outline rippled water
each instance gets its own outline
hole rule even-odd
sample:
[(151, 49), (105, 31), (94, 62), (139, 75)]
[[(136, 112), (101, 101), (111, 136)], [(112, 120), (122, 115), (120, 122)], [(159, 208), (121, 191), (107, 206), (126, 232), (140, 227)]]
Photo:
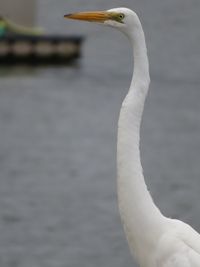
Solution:
[(192, 224), (196, 229), (200, 230), (200, 163), (200, 54), (199, 47), (200, 37), (199, 18), (200, 2), (182, 0), (164, 1), (154, 0), (122, 1), (67, 1), (39, 0), (38, 5), (38, 24), (46, 27), (49, 32), (80, 33), (87, 36), (83, 50), (83, 57), (76, 66), (63, 68), (22, 68), (1, 69), (0, 96), (0, 266), (39, 266), (50, 267), (107, 266), (111, 267), (134, 266), (125, 239), (120, 222), (116, 201), (116, 167), (115, 163), (117, 119), (122, 100), (126, 93), (130, 82), (132, 65), (130, 49), (125, 38), (119, 33), (111, 29), (85, 23), (65, 21), (62, 17), (65, 13), (77, 10), (106, 9), (124, 4), (134, 9), (140, 14), (146, 34), (150, 60), (152, 83), (146, 104), (142, 130), (142, 159), (146, 180), (156, 202), (166, 215), (182, 219)]

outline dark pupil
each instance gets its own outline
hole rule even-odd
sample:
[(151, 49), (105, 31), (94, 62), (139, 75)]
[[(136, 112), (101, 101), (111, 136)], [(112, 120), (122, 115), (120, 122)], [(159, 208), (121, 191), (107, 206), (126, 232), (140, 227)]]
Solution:
[(120, 18), (123, 19), (123, 15), (120, 15)]

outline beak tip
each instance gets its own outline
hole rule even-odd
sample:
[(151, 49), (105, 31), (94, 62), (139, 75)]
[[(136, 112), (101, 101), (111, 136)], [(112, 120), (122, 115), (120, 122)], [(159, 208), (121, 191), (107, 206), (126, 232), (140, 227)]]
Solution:
[(72, 14), (70, 12), (69, 14), (65, 14), (64, 17), (65, 18), (70, 18)]

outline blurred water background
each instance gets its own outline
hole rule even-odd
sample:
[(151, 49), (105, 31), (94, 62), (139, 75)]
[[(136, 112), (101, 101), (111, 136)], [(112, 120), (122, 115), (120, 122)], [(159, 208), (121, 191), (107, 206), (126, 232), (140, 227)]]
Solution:
[(147, 183), (156, 203), (167, 216), (179, 218), (189, 223), (200, 231), (200, 70), (200, 16), (200, 0), (171, 0), (167, 1), (151, 0), (109, 0), (79, 0), (67, 1), (39, 0), (37, 4), (37, 24), (46, 28), (49, 33), (65, 33), (84, 34), (86, 38), (83, 49), (83, 58), (73, 67), (51, 68), (17, 67), (0, 69), (0, 266), (5, 267), (64, 267), (97, 266), (120, 267), (135, 266), (130, 255), (118, 215), (116, 191), (116, 139), (117, 123), (120, 106), (129, 86), (132, 68), (132, 61), (130, 47), (125, 37), (115, 30), (86, 23), (66, 21), (62, 18), (65, 13), (83, 10), (107, 9), (119, 6), (126, 6), (135, 10), (140, 16), (145, 31), (149, 54), (152, 83), (146, 104), (142, 128), (142, 160)]

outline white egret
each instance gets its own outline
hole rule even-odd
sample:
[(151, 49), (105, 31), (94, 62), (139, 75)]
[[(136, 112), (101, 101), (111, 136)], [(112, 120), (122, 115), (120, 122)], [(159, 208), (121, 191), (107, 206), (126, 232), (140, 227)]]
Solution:
[(144, 33), (139, 19), (135, 12), (126, 8), (118, 8), (105, 11), (89, 12), (84, 12), (65, 15), (65, 18), (96, 22), (116, 28), (123, 32), (128, 38), (133, 48), (134, 66), (133, 76), (130, 88), (127, 95), (124, 100), (122, 105), (118, 125), (117, 165), (118, 167), (118, 197), (120, 214), (132, 255), (134, 256), (140, 267), (200, 267), (200, 235), (191, 227), (187, 224), (181, 221), (165, 217), (155, 205), (145, 183), (140, 157), (140, 150), (139, 146), (140, 138), (140, 127), (144, 104), (150, 83), (148, 59)]

